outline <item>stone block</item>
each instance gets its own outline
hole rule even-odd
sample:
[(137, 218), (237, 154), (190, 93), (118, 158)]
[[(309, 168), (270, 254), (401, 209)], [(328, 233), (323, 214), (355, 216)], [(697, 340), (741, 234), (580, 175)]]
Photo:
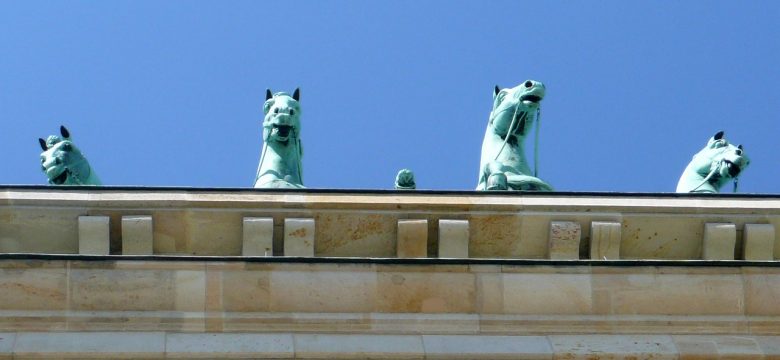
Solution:
[(608, 268), (594, 268), (591, 276), (594, 307), (594, 313), (613, 315), (651, 315), (702, 316), (713, 315), (724, 316), (728, 315), (737, 316), (745, 313), (745, 295), (748, 291), (743, 285), (743, 276), (738, 269), (725, 268), (721, 269), (707, 268), (703, 269), (697, 268), (679, 269), (671, 267), (655, 268), (654, 267), (636, 268), (629, 272), (615, 272)]
[(0, 359), (7, 359), (9, 360), (13, 358), (13, 346), (15, 342), (16, 338), (16, 333), (0, 333)]
[(468, 220), (439, 220), (439, 245), (438, 256), (441, 258), (469, 258), (469, 224)]
[(692, 359), (761, 359), (765, 359), (760, 344), (752, 336), (710, 335), (676, 335), (672, 337), (679, 354), (679, 358), (683, 360)]
[(293, 335), (289, 334), (228, 334), (218, 333), (192, 334), (174, 333), (166, 335), (166, 352), (168, 358), (183, 358), (187, 359), (198, 358), (257, 358), (257, 357), (277, 359), (294, 359)]
[(296, 218), (287, 218), (284, 223), (284, 256), (314, 257), (314, 245), (315, 223), (314, 219)]
[(745, 307), (745, 314), (753, 316), (765, 316), (780, 317), (780, 307), (778, 304), (780, 297), (780, 269), (770, 268), (743, 268)]
[(512, 314), (541, 315), (546, 314), (567, 315), (580, 314), (590, 314), (592, 307), (592, 301), (591, 278), (589, 274), (570, 274), (562, 273), (558, 274), (532, 273), (503, 273), (502, 277), (503, 291), (503, 313)]
[(614, 260), (620, 258), (621, 224), (617, 222), (599, 222), (595, 221), (591, 223), (590, 258), (594, 260)]
[(319, 335), (313, 334), (294, 334), (295, 357), (299, 359), (418, 359), (422, 360), (425, 356), (421, 337), (413, 335), (348, 335), (326, 334)]
[(122, 255), (149, 255), (153, 254), (153, 223), (152, 216), (122, 216)]
[(734, 260), (735, 247), (736, 241), (736, 226), (732, 223), (706, 223), (705, 226), (702, 250), (702, 259), (707, 260)]
[[(137, 269), (117, 269), (84, 267), (80, 264), (74, 264), (69, 271), (69, 309), (75, 311), (204, 311), (204, 297), (206, 293), (204, 271), (154, 269), (153, 270)], [(95, 263), (82, 263), (89, 266)]]
[(79, 254), (102, 255), (109, 255), (109, 216), (78, 216), (79, 247)]
[(397, 258), (422, 258), (427, 257), (427, 249), (428, 227), (427, 220), (398, 220), (397, 251)]
[[(664, 214), (653, 214), (649, 216), (640, 214), (622, 213), (621, 218), (622, 227), (621, 232), (622, 240), (620, 246), (620, 253), (621, 259), (658, 259), (683, 260), (700, 259), (702, 252), (702, 242), (704, 225), (708, 221), (704, 218), (688, 216), (682, 213)], [(648, 211), (663, 213), (663, 211), (654, 209)]]
[(679, 359), (675, 343), (669, 335), (553, 335), (548, 337), (554, 353), (554, 359), (588, 360), (593, 359), (642, 359), (675, 360)]
[[(239, 269), (233, 271), (223, 270), (221, 276), (221, 284), (215, 289), (221, 297), (222, 307), (224, 311), (233, 312), (263, 312), (269, 310), (269, 304), (271, 293), (270, 279), (272, 275), (270, 271), (243, 269)], [(273, 293), (281, 296), (280, 292), (296, 290), (282, 287), (282, 290)]]
[(447, 360), (462, 359), (466, 360), (485, 359), (531, 359), (535, 360), (552, 359), (552, 349), (547, 338), (543, 336), (489, 336), (467, 335), (423, 335), (423, 346), (425, 350), (426, 359), (438, 359)]
[(68, 305), (68, 270), (64, 263), (58, 268), (42, 268), (38, 267), (28, 268), (6, 268), (0, 269), (0, 310), (66, 310)]
[(543, 227), (542, 236), (538, 236), (534, 231), (527, 233), (524, 224), (526, 224), (526, 216), (516, 215), (492, 214), (486, 215), (478, 214), (469, 214), (469, 257), (474, 258), (545, 258), (548, 250), (547, 235), (547, 222)]
[(579, 259), (579, 247), (581, 236), (581, 228), (578, 222), (560, 221), (552, 221), (550, 224), (548, 248), (549, 259)]
[(66, 358), (70, 359), (77, 358), (83, 359), (138, 358), (148, 359), (153, 358), (164, 359), (165, 347), (165, 333), (161, 332), (138, 333), (130, 332), (73, 332), (69, 333), (47, 332), (19, 333), (14, 344), (14, 354), (20, 358)]
[(387, 313), (473, 313), (476, 308), (476, 286), (475, 275), (471, 273), (457, 272), (454, 267), (451, 272), (416, 271), (412, 268), (404, 268), (402, 272), (389, 269), (378, 271), (376, 275), (377, 280), (376, 287), (377, 294), (376, 301), (376, 311)]
[(338, 257), (381, 257), (386, 258), (395, 257), (397, 253), (397, 214), (342, 211), (334, 212), (328, 211), (315, 214), (316, 232), (315, 254), (319, 256)]
[(773, 260), (774, 256), (773, 254), (775, 243), (775, 232), (774, 225), (770, 224), (745, 224), (743, 234), (743, 252), (745, 260)]
[(243, 237), (242, 256), (273, 256), (273, 218), (244, 217), (243, 220)]
[[(270, 274), (268, 290), (268, 307), (271, 312), (318, 312), (331, 313), (362, 312), (366, 313), (374, 311), (374, 306), (377, 289), (377, 275), (363, 266), (345, 266), (343, 271), (275, 271)], [(258, 301), (263, 301), (262, 296)]]

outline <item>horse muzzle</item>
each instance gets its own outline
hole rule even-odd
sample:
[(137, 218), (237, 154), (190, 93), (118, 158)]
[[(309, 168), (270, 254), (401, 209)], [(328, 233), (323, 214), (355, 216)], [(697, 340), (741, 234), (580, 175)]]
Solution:
[(295, 131), (293, 126), (289, 125), (277, 124), (273, 124), (271, 127), (271, 136), (281, 141), (286, 141)]

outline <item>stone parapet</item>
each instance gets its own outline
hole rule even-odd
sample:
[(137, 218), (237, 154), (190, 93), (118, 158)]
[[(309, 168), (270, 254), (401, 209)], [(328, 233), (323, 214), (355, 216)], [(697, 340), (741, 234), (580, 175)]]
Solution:
[[(265, 229), (262, 255), (266, 255), (267, 241), (272, 241), (269, 256), (282, 256), (287, 249), (317, 257), (397, 257), (399, 249), (399, 221), (426, 221), (428, 225), (426, 242), (428, 258), (438, 256), (440, 244), (452, 236), (458, 250), (452, 253), (450, 247), (441, 253), (447, 256), (466, 256), (473, 258), (546, 259), (558, 244), (551, 229), (562, 223), (579, 228), (579, 249), (568, 248), (565, 258), (595, 258), (612, 260), (616, 253), (622, 259), (654, 259), (691, 260), (714, 254), (705, 247), (705, 239), (714, 240), (716, 233), (707, 231), (707, 224), (730, 224), (733, 228), (734, 242), (712, 242), (726, 255), (733, 249), (734, 256), (725, 258), (774, 260), (780, 258), (780, 196), (762, 196), (650, 194), (529, 193), (390, 191), (334, 191), (320, 190), (280, 191), (240, 189), (142, 188), (0, 186), (0, 253), (38, 253), (79, 254), (79, 217), (108, 217), (110, 254), (122, 254), (122, 234), (134, 233), (123, 230), (123, 218), (145, 213), (146, 224), (153, 223), (153, 235), (142, 235), (153, 240), (152, 253), (158, 255), (240, 256), (247, 245), (244, 219), (258, 218), (269, 219), (275, 225), (270, 234)], [(467, 236), (449, 228), (439, 229), (442, 224), (451, 225), (450, 219), (467, 225)], [(285, 224), (304, 225), (306, 237), (296, 238), (302, 231), (286, 233)], [(602, 224), (617, 224), (619, 230), (606, 232)], [(744, 231), (746, 225), (762, 225), (760, 232), (754, 228)], [(285, 245), (286, 238), (299, 243), (291, 248)], [(756, 253), (772, 248), (773, 255)], [(252, 250), (246, 254), (260, 255), (260, 251)], [(746, 245), (744, 235), (752, 236)], [(719, 252), (714, 258), (723, 258)]]

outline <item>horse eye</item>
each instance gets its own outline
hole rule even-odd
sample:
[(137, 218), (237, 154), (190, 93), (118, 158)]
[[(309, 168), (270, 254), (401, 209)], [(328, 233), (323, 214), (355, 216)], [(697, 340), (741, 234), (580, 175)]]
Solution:
[(290, 109), (290, 115), (294, 115), (295, 113), (294, 109)]
[(279, 108), (275, 108), (274, 111), (274, 113), (279, 113)]

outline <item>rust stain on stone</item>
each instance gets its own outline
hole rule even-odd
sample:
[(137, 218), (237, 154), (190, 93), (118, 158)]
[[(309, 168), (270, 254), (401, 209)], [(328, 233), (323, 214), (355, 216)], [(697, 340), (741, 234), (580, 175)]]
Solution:
[(304, 237), (307, 235), (307, 231), (306, 228), (300, 228), (290, 233), (289, 235), (297, 237)]

